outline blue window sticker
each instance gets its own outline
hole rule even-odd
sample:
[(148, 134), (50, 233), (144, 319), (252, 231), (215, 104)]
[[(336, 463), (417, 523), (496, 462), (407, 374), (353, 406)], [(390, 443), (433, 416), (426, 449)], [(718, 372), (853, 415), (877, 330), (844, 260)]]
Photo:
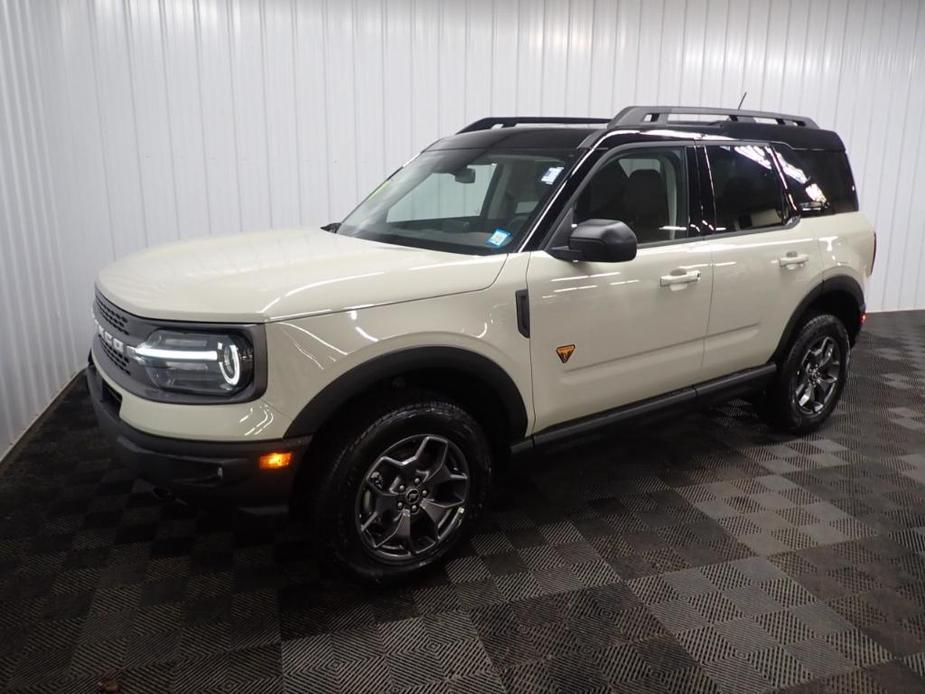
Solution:
[(541, 178), (541, 182), (545, 184), (550, 185), (554, 182), (563, 169), (563, 166), (554, 166), (548, 168), (544, 173)]
[(501, 248), (509, 242), (511, 235), (511, 233), (501, 228), (496, 228), (489, 238), (486, 240), (486, 244), (497, 248)]

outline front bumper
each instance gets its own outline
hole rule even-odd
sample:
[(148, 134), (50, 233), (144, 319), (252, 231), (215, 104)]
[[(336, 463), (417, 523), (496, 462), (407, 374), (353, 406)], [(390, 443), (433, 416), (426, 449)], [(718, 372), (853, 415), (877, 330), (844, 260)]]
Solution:
[[(168, 490), (179, 498), (203, 506), (234, 506), (243, 511), (263, 515), (283, 514), (287, 512), (296, 472), (312, 437), (265, 441), (231, 442), (207, 442), (150, 435), (133, 428), (119, 418), (119, 394), (107, 384), (91, 359), (86, 372), (92, 403), (100, 428), (113, 445), (117, 459), (153, 485)], [(258, 462), (260, 455), (274, 451), (293, 451), (293, 462), (287, 469), (259, 470)]]

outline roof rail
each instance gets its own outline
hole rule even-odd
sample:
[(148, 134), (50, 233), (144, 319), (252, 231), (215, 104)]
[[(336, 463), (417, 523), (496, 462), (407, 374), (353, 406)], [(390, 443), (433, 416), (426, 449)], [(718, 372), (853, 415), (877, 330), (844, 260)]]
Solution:
[(667, 123), (669, 114), (694, 115), (711, 115), (727, 117), (731, 121), (755, 123), (759, 119), (766, 119), (775, 121), (778, 125), (782, 125), (812, 128), (818, 128), (817, 124), (811, 119), (805, 117), (772, 112), (722, 108), (674, 106), (630, 106), (621, 110), (609, 123), (609, 127), (646, 123)]
[(528, 116), (526, 117), (488, 117), (477, 120), (462, 129), (456, 134), (491, 129), (497, 127), (508, 128), (520, 124), (605, 124), (612, 123), (611, 119), (605, 118), (575, 117), (554, 117)]

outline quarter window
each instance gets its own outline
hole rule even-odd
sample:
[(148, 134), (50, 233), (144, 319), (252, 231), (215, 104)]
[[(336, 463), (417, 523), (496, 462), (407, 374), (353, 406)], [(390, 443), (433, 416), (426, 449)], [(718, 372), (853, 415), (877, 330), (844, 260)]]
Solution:
[(684, 150), (680, 148), (659, 148), (647, 151), (634, 150), (610, 160), (595, 173), (576, 201), (573, 222), (577, 224), (588, 219), (609, 219), (624, 222), (634, 231), (640, 244), (654, 243), (685, 238), (688, 234), (687, 189), (685, 181)]
[(779, 226), (787, 220), (787, 210), (781, 181), (768, 146), (748, 145), (706, 147), (716, 206), (716, 233), (728, 233)]
[(858, 211), (858, 200), (849, 164), (844, 151), (810, 150), (793, 150), (785, 146), (777, 145), (776, 150), (791, 193), (798, 208), (803, 216)]

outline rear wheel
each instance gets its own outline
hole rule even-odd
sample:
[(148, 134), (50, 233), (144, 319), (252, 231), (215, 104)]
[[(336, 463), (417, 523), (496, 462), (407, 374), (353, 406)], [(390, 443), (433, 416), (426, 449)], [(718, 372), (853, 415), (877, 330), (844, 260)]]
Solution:
[(463, 408), (439, 395), (413, 390), (399, 392), (362, 411), (349, 422), (340, 422), (321, 448), (314, 463), (329, 468), (315, 495), (313, 524), (322, 553), (361, 579), (379, 582), (409, 577), (440, 561), (455, 546), (478, 515), (484, 503), (491, 474), (491, 451), (480, 425)]
[(850, 345), (846, 329), (839, 319), (829, 314), (814, 315), (803, 323), (792, 342), (775, 379), (758, 405), (759, 413), (772, 425), (794, 433), (807, 433), (817, 428), (827, 419), (838, 403), (847, 381)]

